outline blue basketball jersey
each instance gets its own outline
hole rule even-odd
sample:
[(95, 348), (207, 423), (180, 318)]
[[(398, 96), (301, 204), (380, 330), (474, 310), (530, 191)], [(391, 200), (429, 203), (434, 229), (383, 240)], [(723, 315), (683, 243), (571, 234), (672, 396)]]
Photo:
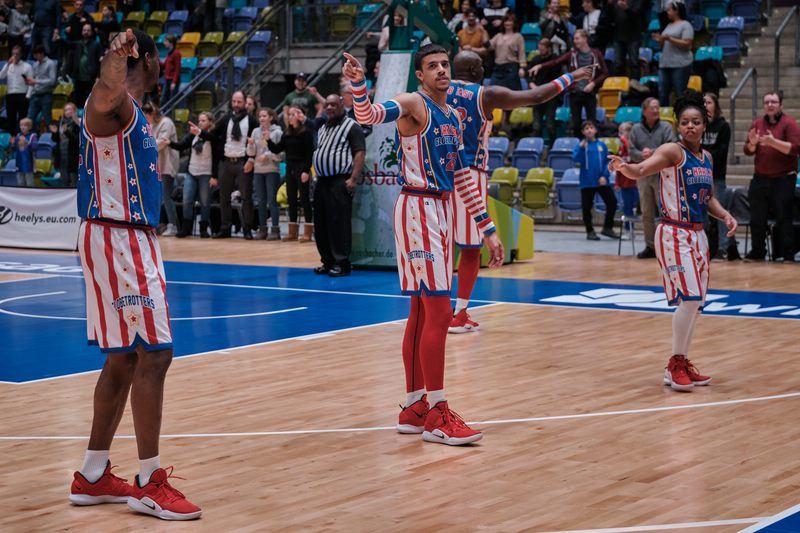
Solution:
[(86, 126), (84, 119), (81, 123), (78, 192), (78, 215), (86, 219), (101, 219), (137, 225), (157, 226), (159, 221), (161, 198), (161, 182), (156, 141), (152, 134), (152, 129), (136, 100), (131, 97), (134, 107), (134, 113), (130, 123), (124, 130), (110, 137), (96, 137)]
[(421, 132), (414, 136), (404, 137), (396, 130), (396, 141), (398, 148), (398, 159), (401, 171), (399, 181), (402, 186), (427, 191), (454, 191), (454, 173), (465, 165), (462, 162), (464, 157), (459, 120), (456, 111), (449, 106), (443, 108), (423, 93), (420, 93), (425, 101), (427, 114), (427, 120)]
[(458, 112), (461, 120), (465, 158), (464, 164), (483, 170), (487, 170), (488, 156), (488, 140), (491, 133), (492, 121), (486, 114), (482, 104), (483, 85), (455, 80), (451, 82), (448, 92), (448, 104)]
[(659, 187), (659, 199), (661, 216), (678, 222), (695, 223), (701, 223), (705, 221), (707, 216), (707, 204), (712, 195), (713, 175), (713, 166), (711, 157), (704, 149), (699, 158), (679, 142), (678, 144), (683, 154), (681, 162), (677, 165), (662, 170), (660, 174)]

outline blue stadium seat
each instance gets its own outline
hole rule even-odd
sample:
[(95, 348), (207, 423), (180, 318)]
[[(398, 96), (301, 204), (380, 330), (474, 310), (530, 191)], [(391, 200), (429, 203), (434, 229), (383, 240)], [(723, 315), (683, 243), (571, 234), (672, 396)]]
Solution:
[[(207, 57), (202, 59), (201, 59), (195, 71), (194, 76), (198, 77), (202, 75), (204, 71), (208, 70), (213, 68), (218, 61), (218, 57)], [(218, 72), (208, 78), (212, 81), (216, 81), (218, 77)]]
[(562, 137), (556, 139), (548, 154), (547, 166), (553, 169), (555, 177), (557, 181), (561, 179), (566, 170), (575, 167), (572, 158), (572, 153), (574, 146), (578, 144), (579, 140), (575, 137)]
[(49, 160), (53, 159), (53, 151), (55, 147), (55, 143), (52, 138), (52, 134), (48, 132), (43, 134), (42, 134), (38, 141), (37, 149), (34, 155), (34, 159)]
[(271, 38), (271, 31), (257, 31), (245, 45), (245, 55), (249, 64), (256, 64), (266, 62), (268, 58), (268, 49)]
[(746, 24), (755, 24), (760, 23), (761, 17), (761, 0), (731, 0), (730, 7), (732, 17), (733, 16), (742, 17)]
[(11, 158), (6, 164), (0, 172), (0, 185), (16, 185), (17, 181), (16, 177), (17, 171), (16, 160)]
[[(380, 10), (382, 4), (365, 4), (360, 7), (356, 17), (356, 26), (359, 28), (366, 26), (367, 22), (374, 14)], [(367, 29), (371, 31), (379, 31), (380, 20), (379, 22), (374, 23), (372, 28)]]
[(740, 53), (744, 21), (743, 17), (726, 17), (720, 20), (717, 28), (713, 35), (712, 42), (713, 45), (722, 48), (723, 58), (738, 57)]
[(243, 7), (235, 12), (232, 20), (231, 31), (249, 31), (258, 16), (258, 9), (254, 7)]
[(191, 82), (194, 73), (197, 68), (198, 64), (198, 58), (194, 57), (189, 58), (185, 57), (181, 58), (180, 81), (181, 84), (185, 84)]
[[(243, 56), (236, 56), (232, 58), (233, 62), (234, 80), (234, 87), (238, 87), (241, 83), (244, 72), (247, 66), (247, 58)], [(228, 78), (227, 73), (227, 65), (222, 67), (222, 73), (223, 71), (221, 82), (223, 88), (227, 89)]]
[(496, 168), (503, 167), (505, 163), (505, 159), (510, 147), (510, 140), (506, 137), (490, 137), (489, 140), (488, 150), (489, 154), (488, 167), (490, 171)]
[(721, 19), (727, 16), (728, 2), (727, 0), (703, 0), (701, 7), (701, 14), (708, 19), (709, 28), (715, 29)]
[(571, 168), (564, 172), (563, 177), (556, 181), (555, 188), (556, 186), (557, 203), (559, 210), (566, 212), (579, 212), (582, 210), (580, 185), (579, 176), (579, 169), (575, 168)]
[(697, 61), (712, 60), (719, 61), (723, 61), (723, 51), (721, 47), (715, 46), (707, 46), (696, 49), (694, 60)]
[(620, 124), (624, 122), (632, 122), (635, 124), (641, 121), (642, 112), (641, 107), (635, 106), (625, 106), (617, 109), (614, 119), (614, 123)]
[(543, 150), (544, 143), (542, 137), (527, 137), (519, 140), (512, 154), (512, 167), (518, 168), (521, 175), (526, 174), (528, 170), (539, 166), (541, 154)]
[(649, 48), (641, 47), (639, 50), (639, 60), (647, 64), (651, 63), (653, 59), (653, 50)]
[(745, 21), (743, 17), (739, 16), (728, 16), (730, 17), (725, 17), (720, 20), (717, 27), (717, 31), (722, 30), (736, 30), (740, 32), (744, 30)]
[(172, 11), (164, 27), (164, 33), (170, 33), (174, 35), (178, 38), (184, 33), (186, 24), (189, 17), (189, 12), (186, 10)]
[(525, 23), (520, 32), (524, 39), (525, 43), (525, 50), (527, 54), (534, 50), (537, 50), (539, 41), (541, 40), (541, 30), (538, 23)]
[(691, 23), (695, 33), (697, 33), (707, 29), (707, 21), (706, 17), (701, 14), (695, 14), (689, 16), (689, 22)]

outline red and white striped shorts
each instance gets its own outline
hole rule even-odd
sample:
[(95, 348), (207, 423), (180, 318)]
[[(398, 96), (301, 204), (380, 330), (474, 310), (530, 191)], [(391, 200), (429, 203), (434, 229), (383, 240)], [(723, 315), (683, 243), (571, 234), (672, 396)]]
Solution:
[(420, 295), (423, 291), (428, 295), (449, 295), (452, 287), (452, 206), (449, 193), (437, 194), (409, 192), (404, 189), (400, 194), (395, 205), (394, 216), (394, 230), (400, 282), (402, 295)]
[(86, 287), (87, 319), (87, 335), (90, 344), (98, 344), (102, 352), (132, 352), (138, 344), (148, 351), (162, 350), (172, 347), (172, 340), (163, 263), (158, 242), (153, 231), (127, 226), (95, 221), (85, 221), (81, 224), (79, 236), (79, 248)]
[(662, 222), (658, 226), (655, 237), (656, 254), (661, 268), (664, 287), (669, 306), (678, 305), (680, 301), (693, 300), (705, 301), (708, 286), (709, 274), (709, 249), (706, 235), (702, 229), (688, 229)]
[[(477, 225), (467, 209), (459, 194), (454, 193), (455, 198), (454, 203), (454, 242), (463, 248), (479, 248), (483, 246), (483, 233), (478, 229)], [(485, 204), (487, 203), (487, 193), (488, 175), (486, 171), (470, 167), (470, 171), (473, 178), (478, 187), (480, 194), (483, 199)]]

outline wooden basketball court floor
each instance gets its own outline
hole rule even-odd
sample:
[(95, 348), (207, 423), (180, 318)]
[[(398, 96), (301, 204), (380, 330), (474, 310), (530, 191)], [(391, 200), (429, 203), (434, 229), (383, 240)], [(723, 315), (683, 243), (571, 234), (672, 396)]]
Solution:
[[(80, 466), (90, 424), (95, 372), (22, 383), (0, 382), (0, 531), (163, 531), (682, 531), (737, 532), (800, 502), (800, 372), (798, 316), (786, 305), (774, 312), (744, 307), (729, 313), (705, 313), (698, 321), (690, 358), (714, 378), (712, 385), (679, 394), (661, 385), (663, 367), (670, 350), (670, 313), (638, 308), (547, 305), (500, 301), (473, 309), (482, 331), (448, 338), (446, 389), (452, 407), (486, 433), (483, 440), (471, 447), (446, 447), (392, 431), (404, 392), (400, 346), (404, 323), (396, 320), (174, 360), (167, 380), (161, 450), (162, 464), (175, 466), (175, 485), (205, 510), (200, 522), (171, 524), (131, 512), (125, 505), (70, 507), (66, 497), (73, 470)], [(655, 260), (538, 252), (533, 260), (481, 273), (480, 287), (491, 295), (493, 279), (577, 282), (591, 292), (598, 286), (656, 286), (660, 283)], [(310, 268), (317, 263), (313, 244), (161, 239), (166, 261)], [(737, 263), (712, 264), (711, 291), (740, 291), (757, 304), (761, 295), (780, 293), (800, 307), (796, 265)], [(126, 412), (110, 454), (118, 474), (131, 480), (138, 469), (130, 411)], [(0, 286), (9, 287), (42, 274), (0, 270)], [(15, 349), (13, 341), (2, 348), (2, 358), (34, 360), (46, 354)], [(42, 264), (55, 254), (0, 249)], [(47, 337), (47, 323), (32, 322), (30, 335)], [(373, 273), (356, 271), (352, 279), (367, 278)], [(345, 307), (337, 311), (345, 316), (357, 310)]]

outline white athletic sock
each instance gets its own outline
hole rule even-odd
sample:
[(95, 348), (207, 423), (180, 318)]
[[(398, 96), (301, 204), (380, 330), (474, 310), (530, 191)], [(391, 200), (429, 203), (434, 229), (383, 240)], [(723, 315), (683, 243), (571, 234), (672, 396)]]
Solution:
[(444, 390), (430, 391), (428, 393), (428, 401), (430, 406), (432, 407), (441, 402), (446, 400)]
[(139, 487), (144, 487), (149, 481), (150, 477), (154, 471), (160, 468), (160, 456), (156, 456), (151, 458), (143, 460), (140, 460)]
[(469, 299), (464, 299), (458, 298), (456, 302), (456, 306), (455, 308), (454, 315), (458, 314), (461, 310), (467, 309), (469, 303)]
[(109, 450), (87, 450), (85, 456), (84, 463), (79, 472), (91, 483), (94, 483), (102, 477), (109, 460)]
[(678, 306), (673, 315), (672, 328), (672, 336), (673, 354), (688, 356), (689, 347), (694, 329), (694, 325), (696, 321), (701, 303), (700, 301), (690, 300), (692, 301), (682, 301)]
[(407, 394), (406, 402), (405, 407), (408, 407), (420, 400), (426, 394), (426, 390), (424, 388)]

